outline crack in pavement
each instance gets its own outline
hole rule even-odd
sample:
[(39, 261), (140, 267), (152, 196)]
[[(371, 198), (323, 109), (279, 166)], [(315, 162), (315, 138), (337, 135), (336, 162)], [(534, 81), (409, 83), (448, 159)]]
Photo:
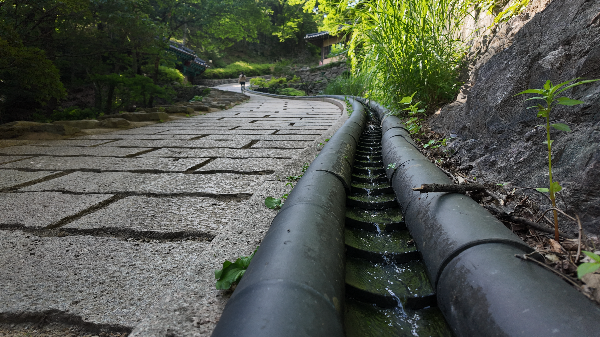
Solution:
[(203, 241), (210, 242), (214, 239), (215, 234), (202, 231), (185, 230), (181, 231), (166, 231), (144, 230), (138, 230), (129, 228), (107, 227), (79, 229), (77, 228), (35, 227), (26, 226), (22, 224), (0, 224), (0, 230), (5, 230), (20, 231), (41, 237), (55, 237), (80, 236), (109, 237), (127, 241), (136, 240), (144, 242), (153, 242), (160, 243), (178, 241)]

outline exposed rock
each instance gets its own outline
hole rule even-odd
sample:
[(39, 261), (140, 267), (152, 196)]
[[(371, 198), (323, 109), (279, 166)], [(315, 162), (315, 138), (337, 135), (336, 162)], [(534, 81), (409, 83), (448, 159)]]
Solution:
[(97, 120), (72, 120), (74, 121), (68, 120), (70, 121), (56, 121), (52, 123), (54, 124), (67, 125), (67, 126), (74, 127), (80, 129), (90, 129), (97, 128), (100, 126), (100, 122)]
[(108, 118), (101, 121), (100, 126), (106, 128), (127, 128), (131, 126), (131, 124), (128, 120), (121, 118)]
[(40, 123), (25, 121), (16, 121), (6, 124), (0, 125), (0, 138), (16, 138), (27, 133), (41, 133), (43, 132), (56, 134), (65, 136), (74, 134), (80, 131), (79, 129), (68, 125), (53, 124), (47, 123)]
[(296, 74), (305, 85), (297, 89), (304, 90), (309, 95), (315, 95), (321, 93), (326, 87), (328, 83), (348, 70), (347, 66), (345, 62), (341, 62), (320, 67), (297, 70)]
[[(473, 166), (469, 174), (494, 182), (511, 182), (522, 187), (547, 187), (547, 157), (544, 128), (537, 125), (544, 123), (532, 109), (526, 109), (533, 104), (525, 100), (528, 96), (514, 96), (525, 89), (542, 87), (546, 80), (558, 83), (578, 77), (589, 79), (600, 78), (600, 0), (573, 0), (569, 1), (552, 1), (544, 10), (533, 17), (510, 39), (512, 33), (505, 36), (511, 41), (498, 44), (500, 50), (504, 44), (511, 46), (492, 56), (472, 73), (472, 87), (463, 91), (457, 101), (442, 109), (440, 113), (429, 120), (433, 130), (455, 137), (449, 146), (455, 149), (463, 167)], [(585, 104), (570, 107), (558, 106), (552, 111), (551, 118), (553, 122), (562, 122), (571, 126), (572, 133), (553, 131), (553, 176), (565, 189), (559, 193), (559, 207), (571, 214), (578, 214), (586, 231), (600, 235), (600, 120), (600, 82), (574, 88), (564, 92), (565, 96), (584, 101)], [(574, 233), (574, 227), (562, 229)], [(488, 57), (483, 53), (480, 58), (484, 60)]]

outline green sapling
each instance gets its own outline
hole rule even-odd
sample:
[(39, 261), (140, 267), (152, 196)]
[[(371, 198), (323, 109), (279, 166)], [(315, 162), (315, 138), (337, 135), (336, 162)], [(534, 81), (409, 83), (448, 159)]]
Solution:
[(517, 95), (532, 93), (540, 95), (526, 99), (528, 100), (544, 100), (547, 105), (539, 104), (528, 108), (536, 108), (538, 112), (537, 117), (546, 119), (545, 127), (546, 131), (546, 141), (543, 143), (547, 144), (548, 158), (549, 188), (538, 188), (537, 190), (541, 192), (548, 192), (552, 203), (555, 229), (555, 240), (559, 241), (558, 218), (556, 208), (556, 203), (555, 194), (562, 189), (559, 183), (553, 180), (552, 171), (552, 152), (551, 152), (553, 140), (551, 138), (551, 128), (561, 131), (572, 132), (567, 124), (559, 123), (550, 124), (550, 113), (553, 106), (558, 105), (572, 106), (585, 103), (584, 102), (566, 97), (556, 97), (561, 93), (573, 87), (583, 84), (598, 81), (598, 79), (581, 81), (573, 83), (580, 78), (576, 78), (556, 85), (553, 85), (549, 79), (541, 89), (529, 89), (519, 93)]

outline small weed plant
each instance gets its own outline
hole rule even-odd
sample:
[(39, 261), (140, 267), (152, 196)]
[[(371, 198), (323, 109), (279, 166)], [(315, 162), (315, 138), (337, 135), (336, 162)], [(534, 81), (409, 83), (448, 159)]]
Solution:
[[(288, 193), (279, 198), (269, 197), (265, 198), (265, 207), (272, 209), (280, 209), (289, 195)], [(286, 177), (287, 181), (286, 186), (291, 186), (293, 189), (294, 185), (293, 184), (300, 179), (309, 167), (309, 163), (305, 163), (302, 167), (302, 174), (295, 176), (290, 176)]]
[(239, 282), (250, 264), (250, 263), (258, 248), (249, 256), (244, 256), (237, 259), (233, 262), (226, 260), (223, 264), (222, 269), (216, 270), (215, 273), (215, 277), (217, 280), (216, 284), (216, 288), (220, 290), (226, 290), (230, 288), (234, 283), (239, 283)]
[(583, 263), (577, 267), (577, 275), (580, 280), (586, 274), (595, 272), (599, 267), (600, 269), (600, 256), (592, 252), (586, 251), (581, 251), (590, 258), (593, 262), (589, 262)]
[(400, 117), (408, 115), (408, 118), (404, 122), (407, 128), (408, 132), (412, 135), (416, 135), (420, 134), (422, 126), (421, 123), (423, 120), (420, 116), (425, 112), (425, 108), (419, 108), (420, 102), (413, 103), (413, 97), (415, 96), (416, 92), (411, 95), (402, 98), (399, 103), (405, 107), (400, 111), (391, 111), (387, 114)]
[(535, 94), (539, 95), (526, 99), (529, 100), (542, 100), (545, 104), (541, 103), (528, 108), (533, 108), (537, 109), (537, 117), (545, 119), (546, 140), (543, 144), (547, 144), (548, 164), (549, 188), (537, 188), (538, 191), (548, 193), (552, 204), (555, 230), (555, 240), (559, 241), (558, 216), (556, 209), (556, 194), (563, 189), (558, 182), (553, 180), (552, 169), (552, 149), (551, 128), (561, 131), (572, 132), (568, 125), (561, 123), (550, 123), (550, 115), (552, 108), (558, 105), (572, 106), (585, 103), (584, 102), (566, 97), (556, 97), (563, 92), (576, 86), (597, 81), (599, 80), (586, 80), (572, 83), (580, 78), (577, 78), (555, 85), (548, 79), (542, 89), (529, 89), (519, 93), (516, 95), (529, 94)]

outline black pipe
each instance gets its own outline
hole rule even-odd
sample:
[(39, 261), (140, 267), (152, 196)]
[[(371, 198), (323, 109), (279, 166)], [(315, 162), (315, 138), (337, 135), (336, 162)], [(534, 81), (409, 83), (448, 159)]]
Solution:
[(351, 169), (358, 137), (366, 124), (366, 118), (361, 103), (353, 102), (355, 111), (324, 147), (292, 191), (286, 202), (274, 220), (244, 276), (226, 306), (212, 336), (216, 337), (225, 336), (344, 336), (343, 322), (345, 253), (344, 236), (346, 191), (349, 191)]
[(600, 308), (553, 273), (533, 263), (516, 258), (516, 254), (529, 253), (531, 249), (486, 210), (465, 195), (453, 193), (419, 193), (411, 189), (422, 184), (435, 183), (447, 184), (452, 182), (446, 175), (418, 151), (414, 143), (407, 138), (405, 127), (383, 107), (376, 103), (362, 100), (378, 113), (384, 127), (382, 144), (384, 165), (392, 164), (387, 173), (404, 214), (406, 224), (423, 256), (430, 278), (436, 287), (438, 304), (456, 336), (597, 336), (600, 329)]

